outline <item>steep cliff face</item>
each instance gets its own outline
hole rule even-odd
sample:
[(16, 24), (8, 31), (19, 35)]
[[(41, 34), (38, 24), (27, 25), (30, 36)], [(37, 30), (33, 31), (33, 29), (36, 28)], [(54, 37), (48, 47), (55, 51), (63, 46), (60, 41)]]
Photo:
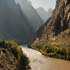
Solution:
[(55, 9), (52, 17), (49, 23), (49, 26), (47, 27), (48, 29), (47, 30), (47, 34), (54, 35), (52, 36), (56, 35), (60, 34), (59, 33), (65, 30), (70, 28), (70, 1), (68, 0), (57, 0), (56, 8)]
[(16, 0), (17, 4), (19, 4), (20, 8), (21, 8), (22, 12), (25, 16), (27, 19), (27, 20), (32, 27), (34, 31), (34, 32), (38, 32), (37, 31), (44, 22), (43, 21), (36, 11), (32, 6), (33, 5), (30, 5), (28, 0)]
[[(70, 41), (69, 38), (70, 38), (70, 0), (58, 0), (56, 1), (56, 7), (55, 10), (53, 11), (53, 14), (52, 17), (47, 21), (47, 23), (45, 23), (45, 25), (42, 26), (40, 29), (38, 30), (37, 35), (38, 38), (39, 38), (39, 41), (38, 42), (44, 42), (44, 43), (57, 44), (60, 41), (60, 44), (64, 44), (65, 45), (66, 44), (66, 45), (70, 45)], [(65, 43), (68, 43), (68, 44)], [(65, 39), (65, 38), (67, 38)], [(58, 40), (60, 40), (58, 41)], [(64, 36), (64, 37), (63, 36)], [(61, 38), (62, 37), (62, 38)], [(38, 39), (37, 40), (38, 40)], [(64, 41), (63, 41), (64, 40)], [(44, 41), (45, 41), (45, 42)], [(56, 43), (55, 43), (56, 42)]]
[(41, 27), (38, 31), (37, 33), (37, 37), (33, 44), (32, 43), (32, 48), (33, 48), (40, 51), (41, 53), (47, 56), (58, 58), (69, 60), (70, 60), (70, 0), (57, 0), (56, 3), (56, 7), (54, 11), (53, 10), (53, 14), (51, 18), (50, 17), (46, 24)]

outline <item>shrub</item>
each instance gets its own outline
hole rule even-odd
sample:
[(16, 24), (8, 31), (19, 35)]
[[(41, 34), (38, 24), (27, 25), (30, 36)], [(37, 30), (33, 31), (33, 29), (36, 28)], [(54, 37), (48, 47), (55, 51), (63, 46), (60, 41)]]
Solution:
[(70, 60), (70, 46), (68, 47), (69, 46), (60, 45), (56, 45), (46, 44), (42, 46), (36, 45), (33, 46), (34, 48), (39, 50), (43, 55), (47, 55), (47, 56), (59, 58), (63, 59)]

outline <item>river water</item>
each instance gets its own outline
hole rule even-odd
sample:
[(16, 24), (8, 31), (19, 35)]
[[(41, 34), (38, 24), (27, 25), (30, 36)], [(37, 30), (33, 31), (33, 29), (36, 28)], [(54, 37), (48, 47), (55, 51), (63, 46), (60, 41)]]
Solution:
[(67, 61), (53, 58), (46, 57), (44, 56), (39, 52), (35, 50), (23, 47), (22, 49), (25, 54), (27, 54), (27, 55), (29, 58), (30, 62), (31, 70), (70, 70), (70, 61)]

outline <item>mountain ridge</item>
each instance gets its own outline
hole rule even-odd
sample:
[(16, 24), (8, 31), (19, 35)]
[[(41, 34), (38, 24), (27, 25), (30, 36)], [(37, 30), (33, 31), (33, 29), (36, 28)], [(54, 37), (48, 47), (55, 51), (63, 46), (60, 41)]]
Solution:
[[(62, 1), (58, 0), (57, 0), (56, 9), (55, 7), (54, 13), (51, 18), (47, 21), (48, 22), (44, 24), (46, 25), (43, 25), (42, 29), (43, 27), (43, 29), (41, 33), (42, 33), (40, 38), (44, 38), (45, 37), (48, 41), (51, 37), (52, 38), (56, 36), (62, 32), (68, 29), (70, 30), (70, 16), (69, 12), (70, 14), (69, 9), (70, 1), (69, 4), (67, 4), (66, 3), (65, 4), (66, 0), (65, 1), (61, 0)], [(68, 3), (68, 0), (67, 1), (67, 3)], [(61, 4), (62, 2), (62, 6)], [(68, 8), (68, 9), (67, 10), (67, 8)], [(62, 10), (61, 11), (61, 9), (62, 9)], [(67, 12), (66, 13), (66, 11), (67, 11)], [(39, 31), (38, 30), (38, 32), (39, 32)], [(38, 36), (39, 36), (39, 35), (38, 34)]]
[(36, 11), (32, 6), (32, 4), (31, 6), (27, 0), (18, 0), (17, 4), (19, 4), (23, 14), (25, 14), (26, 18), (27, 18), (29, 23), (33, 28), (35, 32), (36, 34), (36, 32), (44, 22), (43, 21)]
[(52, 16), (51, 15), (51, 19), (50, 17), (49, 20), (38, 30), (36, 40), (33, 42), (32, 47), (33, 48), (40, 51), (41, 53), (47, 56), (58, 58), (69, 60), (70, 60), (70, 0), (56, 0), (56, 6), (54, 11), (52, 12), (54, 12)]
[[(34, 17), (36, 15), (32, 16), (30, 13), (29, 16), (28, 14), (26, 18), (26, 16), (25, 12), (26, 14), (25, 9), (22, 11), (22, 10), (19, 3), (16, 3), (15, 0), (0, 0), (0, 33), (4, 35), (3, 36), (7, 37), (8, 39), (12, 39), (18, 42), (24, 44), (22, 43), (29, 44), (34, 40), (35, 34), (36, 31), (39, 27), (40, 22), (39, 25), (38, 22), (37, 17), (41, 23), (41, 20), (39, 16), (37, 15), (38, 16)], [(32, 9), (33, 11), (33, 13), (32, 14), (36, 14), (36, 12), (32, 6), (30, 5), (29, 7), (29, 5), (26, 0), (25, 0), (26, 2), (22, 4), (25, 4), (25, 7), (22, 6), (23, 8), (27, 7), (31, 8), (30, 12)], [(26, 8), (26, 10), (28, 10), (27, 12), (29, 13), (29, 10)], [(29, 17), (30, 17), (30, 15), (32, 19), (27, 18)], [(35, 28), (34, 30), (34, 27), (32, 26), (36, 25)], [(38, 28), (36, 29), (36, 27), (38, 24)], [(30, 22), (29, 21), (31, 21), (31, 25)], [(36, 20), (37, 23), (35, 23)], [(32, 24), (33, 21), (33, 25)]]
[(37, 8), (36, 10), (44, 22), (45, 23), (48, 19), (48, 17), (49, 19), (52, 15), (53, 10), (50, 8), (49, 7), (48, 11), (45, 10), (41, 7)]

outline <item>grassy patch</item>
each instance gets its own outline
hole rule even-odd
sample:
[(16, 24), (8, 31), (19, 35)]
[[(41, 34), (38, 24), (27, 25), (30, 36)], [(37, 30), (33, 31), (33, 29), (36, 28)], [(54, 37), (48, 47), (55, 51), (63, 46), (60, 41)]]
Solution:
[(35, 49), (41, 52), (43, 55), (51, 57), (59, 58), (67, 60), (70, 60), (70, 46), (58, 45), (51, 45), (47, 44), (49, 45), (37, 46), (39, 45), (35, 46), (37, 45), (33, 46), (35, 45), (31, 46), (34, 48), (32, 49)]

